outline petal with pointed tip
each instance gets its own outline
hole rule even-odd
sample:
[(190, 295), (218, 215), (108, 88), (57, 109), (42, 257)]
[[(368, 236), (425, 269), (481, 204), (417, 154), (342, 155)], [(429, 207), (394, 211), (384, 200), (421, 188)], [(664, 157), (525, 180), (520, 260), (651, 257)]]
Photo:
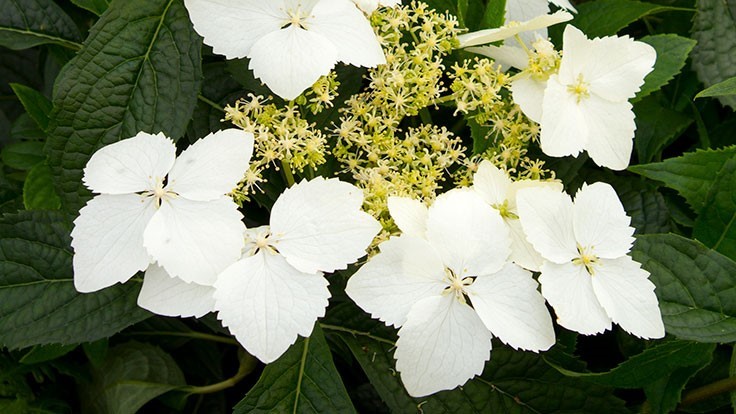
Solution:
[(122, 195), (100, 195), (93, 198), (80, 211), (80, 215), (74, 222), (74, 227), (71, 233), (72, 240), (71, 244), (75, 253), (73, 259), (75, 289), (81, 292), (93, 292), (128, 280), (139, 271), (146, 270), (151, 260), (144, 246), (144, 231), (155, 212), (152, 199), (135, 194), (124, 194)]
[(253, 150), (254, 141), (253, 134), (242, 130), (233, 128), (212, 133), (189, 146), (177, 159), (169, 175), (167, 188), (183, 197), (191, 200), (206, 201), (214, 200), (232, 191), (243, 177), (247, 169)]
[(633, 147), (634, 132), (636, 128), (635, 121), (635, 115), (629, 102), (613, 102), (602, 99), (596, 95), (592, 95), (582, 103), (582, 111), (585, 116), (584, 120), (588, 133), (585, 148), (593, 161), (598, 165), (615, 170), (622, 170), (628, 167)]
[(587, 146), (590, 135), (586, 118), (587, 114), (575, 95), (569, 92), (566, 85), (562, 85), (556, 75), (551, 75), (547, 82), (542, 103), (540, 145), (543, 152), (549, 156), (558, 157), (571, 155), (576, 156)]
[(538, 284), (532, 278), (531, 273), (513, 264), (508, 264), (496, 274), (478, 276), (473, 284), (465, 288), (475, 311), (492, 334), (514, 348), (535, 351), (548, 350), (555, 342), (555, 335), (550, 315), (545, 304), (545, 300), (537, 290)]
[(146, 271), (137, 302), (139, 306), (156, 314), (173, 317), (194, 317), (198, 318), (214, 310), (214, 287), (191, 283), (187, 283), (178, 278), (172, 277), (161, 267), (153, 263)]
[(104, 147), (93, 154), (85, 167), (83, 181), (86, 186), (95, 193), (112, 194), (126, 194), (154, 190), (158, 178), (162, 180), (173, 166), (176, 154), (176, 149), (173, 141), (162, 134), (152, 135), (140, 131), (135, 137), (122, 140)]
[(426, 298), (414, 305), (408, 315), (407, 321), (399, 331), (399, 338), (394, 356), (397, 360), (396, 367), (409, 394), (414, 397), (422, 397), (443, 390), (449, 390), (461, 385), (483, 371), (484, 363), (490, 358), (491, 344), (491, 334), (473, 309), (455, 299), (453, 294)]
[(480, 194), (484, 201), (492, 206), (504, 204), (508, 198), (508, 192), (512, 182), (505, 172), (500, 169), (487, 160), (484, 160), (479, 164), (478, 169), (473, 178), (473, 189)]
[(337, 48), (337, 59), (342, 62), (356, 66), (373, 67), (385, 63), (385, 57), (377, 37), (365, 15), (350, 2), (342, 0), (321, 0), (312, 10), (312, 14), (308, 30), (321, 35), (328, 39)]
[(548, 27), (556, 24), (571, 20), (574, 17), (569, 13), (565, 11), (559, 11), (552, 14), (544, 14), (518, 24), (500, 27), (501, 28), (486, 29), (461, 35), (458, 38), (461, 48), (491, 43), (509, 38), (526, 31), (533, 31)]
[(516, 197), (517, 207), (520, 221), (527, 239), (541, 255), (544, 258), (556, 263), (567, 263), (577, 256), (577, 247), (573, 227), (573, 203), (568, 195), (552, 188), (542, 187), (533, 187), (519, 190)]
[(431, 245), (424, 239), (406, 235), (399, 237), (393, 237), (379, 246), (381, 251), (360, 268), (349, 280), (345, 291), (352, 300), (365, 311), (389, 325), (400, 326), (406, 321), (406, 317), (413, 305), (423, 298), (440, 295), (448, 283), (443, 282), (445, 275), (445, 269)]
[(179, 197), (163, 201), (161, 206), (151, 220), (144, 234), (144, 244), (154, 259), (173, 277), (179, 277), (185, 281), (206, 285), (213, 284), (218, 274), (241, 257), (241, 250), (244, 245), (242, 215), (238, 212), (237, 205), (230, 199), (225, 197), (212, 201), (194, 201)]
[(625, 255), (629, 252), (634, 241), (633, 235), (634, 229), (629, 226), (630, 221), (614, 189), (609, 184), (602, 182), (597, 182), (591, 185), (584, 184), (582, 188), (576, 194), (574, 204), (574, 217), (573, 222), (576, 239), (581, 246), (594, 248), (593, 252), (597, 257), (612, 259), (618, 258)]
[(598, 300), (593, 288), (591, 278), (583, 265), (576, 265), (571, 263), (561, 264), (546, 262), (541, 267), (541, 274), (539, 281), (542, 287), (542, 294), (554, 309), (557, 316), (557, 322), (562, 326), (568, 329), (586, 335), (598, 334), (611, 328), (611, 319)]
[(428, 209), (425, 204), (420, 201), (406, 197), (397, 197), (393, 196), (388, 198), (388, 208), (392, 218), (403, 234), (423, 238), (425, 238)]
[(273, 362), (281, 356), (295, 341), (298, 335), (306, 337), (311, 334), (315, 321), (324, 314), (330, 297), (327, 280), (320, 274), (304, 274), (287, 263), (282, 256), (263, 252), (239, 261), (227, 268), (219, 277), (215, 285), (215, 307), (218, 312), (218, 317), (245, 348), (249, 352), (265, 363)]

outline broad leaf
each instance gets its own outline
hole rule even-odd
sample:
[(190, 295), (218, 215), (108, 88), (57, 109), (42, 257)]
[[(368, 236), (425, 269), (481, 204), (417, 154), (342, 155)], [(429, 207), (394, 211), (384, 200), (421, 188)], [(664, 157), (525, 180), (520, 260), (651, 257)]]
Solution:
[(736, 261), (736, 158), (730, 158), (719, 172), (711, 187), (706, 204), (696, 220), (693, 232), (693, 236), (709, 247)]
[(60, 45), (77, 51), (81, 46), (78, 42), (81, 37), (76, 25), (53, 0), (0, 0), (0, 46), (16, 50), (30, 48), (42, 44), (51, 43)]
[(643, 387), (647, 398), (647, 405), (651, 414), (665, 414), (673, 412), (677, 405), (680, 401), (682, 392), (689, 381), (695, 374), (709, 364), (712, 360), (712, 352), (710, 357), (701, 361), (697, 364), (676, 369), (671, 374)]
[(505, 21), (506, 0), (489, 0), (487, 4), (480, 22), (477, 29), (483, 29), (499, 27), (503, 25)]
[(54, 109), (49, 127), (49, 140), (46, 147), (64, 209), (74, 215), (89, 197), (89, 192), (81, 184), (82, 170), (93, 152), (102, 146), (133, 136), (140, 131), (152, 133), (162, 132), (175, 140), (183, 135), (195, 105), (201, 81), (201, 40), (193, 29), (181, 0), (120, 0), (114, 2), (92, 29), (84, 47), (76, 57), (67, 64), (57, 80), (54, 95)]
[[(720, 0), (697, 0), (697, 12), (693, 21), (692, 36), (697, 42), (692, 55), (692, 65), (699, 78), (708, 88), (733, 77), (736, 76), (736, 56), (733, 52), (736, 48), (736, 7), (733, 3)], [(736, 110), (736, 97), (730, 96), (723, 96), (718, 99), (724, 104)]]
[(634, 141), (638, 157), (639, 163), (649, 163), (659, 156), (664, 149), (677, 138), (693, 123), (693, 119), (688, 116), (674, 110), (662, 106), (655, 97), (650, 97), (637, 102), (634, 106), (637, 127)]
[(24, 205), (27, 210), (56, 210), (60, 208), (61, 204), (60, 200), (54, 189), (52, 172), (46, 163), (42, 162), (32, 168), (29, 172), (24, 183), (23, 192), (23, 201)]
[(107, 9), (112, 0), (71, 0), (74, 4), (91, 12), (99, 16)]
[(667, 11), (692, 11), (689, 9), (667, 6), (630, 0), (598, 0), (596, 1), (582, 3), (577, 6), (578, 14), (571, 23), (580, 29), (590, 37), (598, 37), (614, 35), (620, 30), (632, 23), (646, 16)]
[(183, 374), (173, 358), (156, 346), (132, 341), (110, 349), (107, 359), (98, 367), (92, 369), (92, 382), (82, 387), (81, 393), (83, 406), (88, 413), (111, 414), (134, 414), (149, 401), (164, 393), (185, 385), (185, 380)]
[(17, 169), (26, 171), (31, 169), (36, 165), (44, 160), (43, 149), (43, 143), (36, 141), (24, 141), (20, 142), (15, 142), (4, 147), (0, 153), (0, 158), (5, 165)]
[(633, 356), (610, 371), (599, 373), (588, 373), (576, 372), (555, 366), (557, 370), (567, 376), (585, 379), (599, 384), (622, 388), (638, 388), (651, 383), (670, 374), (681, 367), (696, 366), (701, 366), (709, 362), (716, 345), (674, 340), (655, 344), (638, 355)]
[(12, 349), (45, 344), (72, 344), (91, 341), (107, 337), (147, 317), (148, 313), (137, 307), (136, 298), (140, 287), (135, 282), (116, 286), (91, 294), (78, 294), (74, 288), (71, 262), (72, 258), (69, 235), (70, 229), (61, 213), (34, 211), (4, 216), (0, 221), (0, 344)]
[(700, 92), (696, 96), (696, 98), (713, 97), (719, 97), (723, 96), (736, 95), (736, 77), (733, 77), (726, 80), (713, 85)]
[(684, 340), (713, 343), (718, 342), (731, 342), (736, 340), (736, 263), (719, 253), (709, 249), (698, 242), (672, 234), (639, 236), (632, 252), (632, 257), (651, 273), (650, 279), (656, 286), (656, 291), (665, 326), (666, 332)]
[(60, 357), (74, 350), (78, 346), (77, 344), (67, 345), (49, 344), (51, 345), (40, 345), (32, 347), (27, 353), (20, 358), (19, 362), (28, 365), (49, 361)]
[(657, 53), (657, 59), (653, 71), (646, 76), (645, 82), (640, 91), (636, 95), (635, 100), (639, 100), (666, 85), (682, 70), (690, 53), (697, 43), (694, 40), (672, 34), (661, 34), (659, 35), (645, 36), (639, 40), (653, 46)]
[(251, 414), (276, 412), (301, 413), (354, 413), (355, 409), (352, 404), (333, 362), (331, 352), (318, 324), (309, 338), (301, 338), (283, 355), (276, 361), (266, 366), (258, 382), (234, 408), (234, 414)]
[(52, 103), (44, 96), (39, 92), (27, 86), (13, 83), (14, 84), (10, 84), (14, 92), (21, 102), (29, 115), (37, 124), (43, 131), (48, 127), (49, 117), (53, 107)]
[(680, 157), (667, 159), (663, 162), (630, 166), (628, 170), (651, 179), (663, 182), (665, 186), (678, 191), (695, 211), (699, 211), (705, 206), (710, 189), (718, 174), (725, 164), (736, 155), (736, 146), (715, 150), (700, 150), (691, 153), (687, 153)]

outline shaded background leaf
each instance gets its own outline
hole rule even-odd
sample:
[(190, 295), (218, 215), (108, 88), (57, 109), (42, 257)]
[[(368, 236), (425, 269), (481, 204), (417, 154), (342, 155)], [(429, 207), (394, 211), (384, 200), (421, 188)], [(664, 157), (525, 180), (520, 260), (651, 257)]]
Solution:
[(57, 5), (51, 0), (0, 0), (0, 46), (17, 50), (24, 49), (47, 43), (54, 43), (77, 51), (81, 46), (78, 42), (81, 38), (78, 28), (68, 15)]

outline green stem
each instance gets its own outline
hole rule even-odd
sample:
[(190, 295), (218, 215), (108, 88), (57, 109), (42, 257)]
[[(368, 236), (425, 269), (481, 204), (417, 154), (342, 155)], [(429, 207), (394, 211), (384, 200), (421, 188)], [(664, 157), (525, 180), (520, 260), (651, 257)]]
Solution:
[(291, 169), (290, 162), (282, 159), (281, 164), (287, 184), (288, 188), (294, 185), (295, 184), (295, 180)]
[(179, 332), (157, 331), (153, 332), (127, 332), (128, 335), (145, 336), (171, 336), (205, 340), (227, 344), (232, 345), (240, 345), (235, 339), (216, 335), (199, 332)]
[(200, 94), (199, 93), (198, 98), (199, 100), (207, 104), (217, 110), (221, 112), (224, 112), (224, 108), (223, 108), (219, 105), (213, 101)]
[(370, 334), (366, 332), (359, 331), (346, 328), (339, 326), (321, 323), (320, 322), (320, 327), (325, 330), (329, 330), (349, 333), (355, 336), (364, 336), (379, 342), (385, 343), (395, 347), (395, 342), (379, 337)]
[(204, 386), (187, 386), (179, 388), (182, 391), (191, 394), (208, 394), (218, 392), (234, 386), (254, 370), (258, 364), (258, 360), (249, 354), (243, 352), (239, 359), (239, 368), (236, 374), (232, 377), (218, 383)]
[(680, 406), (688, 406), (706, 400), (723, 393), (736, 391), (736, 377), (730, 377), (695, 389), (686, 393), (680, 402)]
[(446, 95), (442, 97), (438, 98), (433, 101), (433, 104), (438, 105), (443, 103), (450, 102), (455, 100), (455, 96), (451, 94), (450, 95)]

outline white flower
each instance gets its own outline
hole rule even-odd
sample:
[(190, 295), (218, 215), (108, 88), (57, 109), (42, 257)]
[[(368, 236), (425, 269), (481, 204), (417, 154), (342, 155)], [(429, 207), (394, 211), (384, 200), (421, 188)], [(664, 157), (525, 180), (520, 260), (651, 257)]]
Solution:
[(574, 201), (566, 194), (546, 188), (532, 188), (520, 190), (516, 196), (520, 219), (528, 239), (546, 261), (541, 267), (540, 283), (543, 295), (555, 310), (560, 325), (583, 334), (595, 334), (611, 328), (612, 320), (633, 335), (644, 338), (661, 338), (665, 334), (657, 299), (654, 293), (655, 286), (648, 278), (649, 273), (627, 255), (633, 243), (633, 228), (613, 188), (605, 183), (600, 182), (584, 186), (578, 191)]
[(460, 47), (463, 48), (496, 42), (502, 40), (513, 37), (523, 32), (533, 31), (571, 20), (574, 17), (569, 13), (565, 11), (559, 11), (552, 14), (543, 14), (526, 21), (521, 22), (515, 21), (509, 22), (505, 25), (498, 28), (486, 29), (468, 33), (458, 36), (460, 43)]
[(374, 11), (380, 6), (385, 7), (393, 7), (397, 5), (401, 4), (401, 0), (353, 0), (358, 7), (366, 13), (370, 14)]
[(346, 292), (360, 307), (389, 325), (400, 327), (395, 356), (397, 369), (409, 394), (416, 397), (454, 388), (481, 372), (490, 355), (492, 334), (513, 347), (534, 351), (549, 349), (555, 341), (550, 315), (530, 273), (506, 261), (510, 253), (508, 231), (497, 213), (471, 189), (456, 189), (439, 196), (429, 210), (420, 202), (405, 198), (389, 198), (389, 207), (392, 216), (403, 233), (400, 237), (393, 237), (380, 245), (380, 252), (359, 269), (348, 281)]
[(214, 286), (215, 309), (219, 312), (218, 317), (230, 330), (247, 351), (266, 363), (270, 363), (282, 355), (299, 335), (306, 337), (310, 335), (316, 320), (324, 314), (330, 295), (323, 273), (345, 268), (366, 253), (366, 249), (381, 227), (373, 217), (360, 210), (364, 199), (361, 190), (350, 184), (337, 180), (318, 177), (310, 181), (304, 181), (289, 188), (276, 200), (271, 212), (270, 225), (248, 230), (246, 234), (247, 241), (242, 259), (227, 268), (219, 276)]
[(512, 181), (505, 172), (500, 170), (488, 160), (484, 160), (479, 166), (478, 170), (474, 176), (473, 189), (479, 193), (484, 200), (499, 212), (509, 230), (511, 241), (511, 251), (510, 260), (515, 263), (531, 271), (538, 271), (543, 259), (527, 240), (518, 217), (516, 202), (516, 195), (519, 190), (524, 188), (539, 187), (550, 188), (561, 193), (563, 189), (561, 182), (530, 180)]
[[(550, 1), (544, 0), (508, 0), (506, 3), (505, 21), (507, 25), (511, 22), (524, 22), (549, 13), (550, 9), (550, 3), (555, 5), (564, 10), (572, 12), (576, 12), (574, 6), (567, 0), (554, 0)], [(537, 37), (547, 39), (547, 33), (546, 27), (518, 34), (522, 41), (528, 45)], [(505, 43), (510, 47), (511, 39), (507, 39)]]
[(322, 76), (328, 74), (338, 61), (358, 66), (374, 67), (385, 62), (385, 57), (376, 36), (364, 14), (349, 0), (184, 0), (196, 31), (204, 37), (204, 43), (213, 47), (214, 52), (225, 56), (229, 59), (250, 57), (249, 68), (276, 94), (287, 100), (293, 100)]
[(628, 37), (606, 37), (590, 40), (578, 29), (568, 24), (565, 30), (563, 54), (558, 74), (550, 76), (541, 96), (540, 88), (533, 85), (514, 84), (514, 99), (528, 116), (541, 124), (541, 148), (545, 154), (558, 157), (578, 154), (585, 149), (596, 164), (616, 170), (622, 170), (628, 166), (633, 144), (635, 125), (632, 107), (628, 100), (634, 96), (644, 82), (644, 78), (653, 68), (656, 58), (656, 51), (648, 44), (636, 41)]
[(246, 171), (253, 148), (253, 135), (237, 129), (228, 129), (211, 134), (192, 145), (177, 158), (175, 144), (162, 134), (152, 135), (141, 132), (134, 137), (104, 147), (93, 154), (84, 170), (83, 183), (97, 195), (81, 209), (71, 234), (75, 254), (73, 260), (75, 286), (79, 292), (96, 291), (120, 282), (125, 282), (137, 272), (147, 269), (152, 261), (157, 261), (169, 275), (200, 284), (212, 284), (218, 273), (238, 258), (243, 245), (242, 234), (244, 227), (236, 204), (225, 195), (233, 189)]

